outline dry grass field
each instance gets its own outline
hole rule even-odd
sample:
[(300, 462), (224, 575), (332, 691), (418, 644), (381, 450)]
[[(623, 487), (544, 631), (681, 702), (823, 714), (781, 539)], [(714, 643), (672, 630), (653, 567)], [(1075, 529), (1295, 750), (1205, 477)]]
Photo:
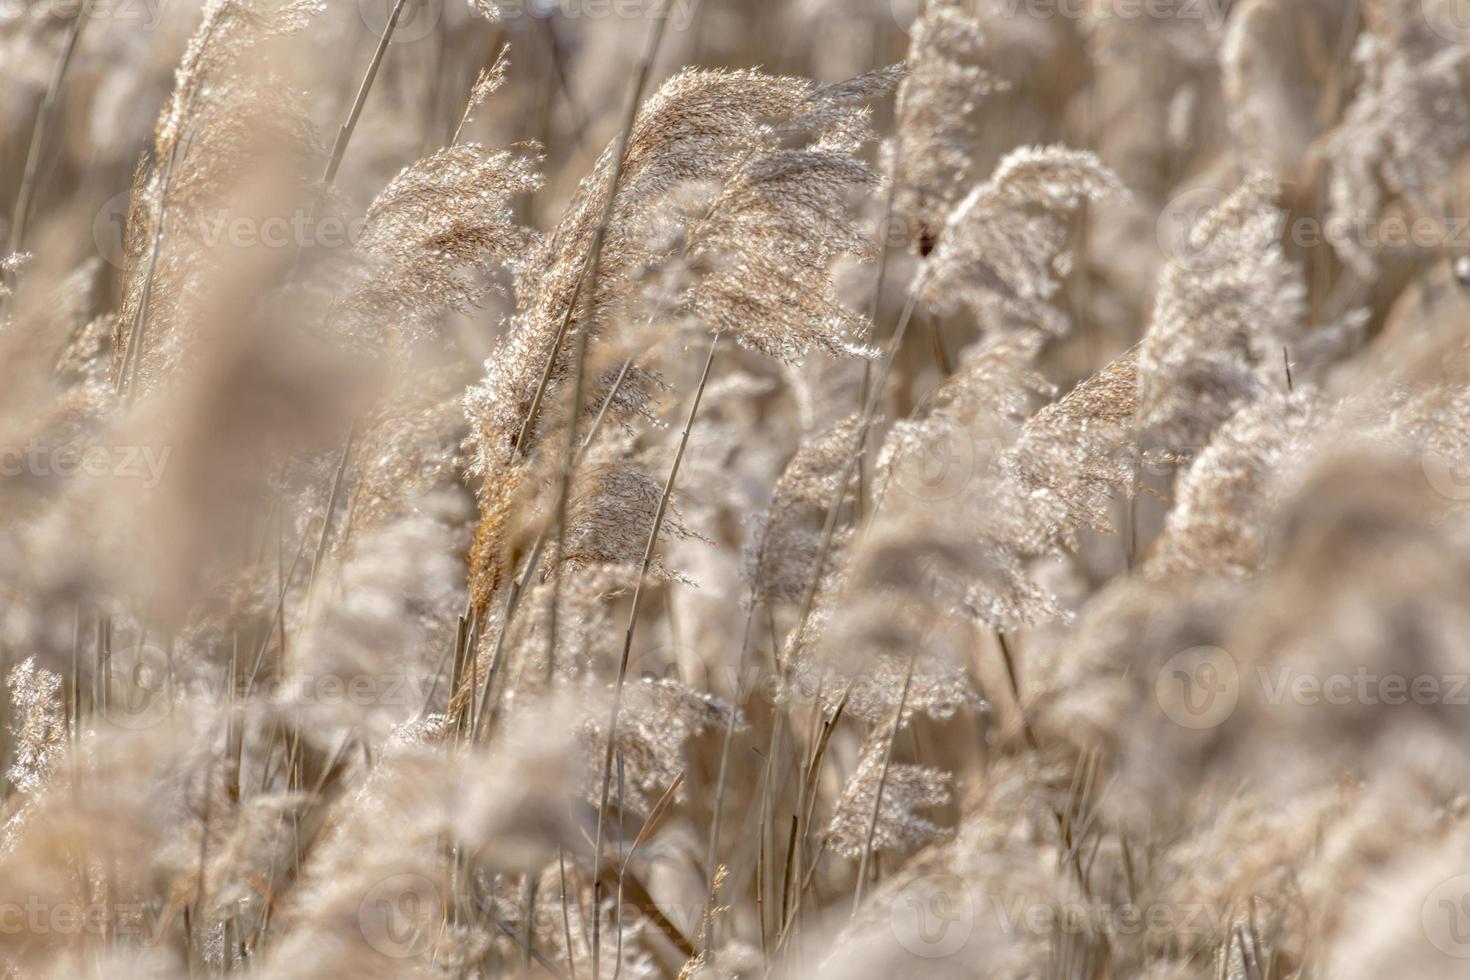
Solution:
[(1470, 967), (1470, 3), (1443, 0), (0, 0), (0, 980), (242, 977), (899, 980), (1448, 980)]

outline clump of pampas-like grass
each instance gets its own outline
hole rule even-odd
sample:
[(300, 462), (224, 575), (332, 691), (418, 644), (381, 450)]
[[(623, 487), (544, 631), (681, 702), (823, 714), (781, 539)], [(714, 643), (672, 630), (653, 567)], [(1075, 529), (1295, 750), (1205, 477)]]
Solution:
[(1166, 2), (1133, 19), (1099, 6), (1055, 18), (1010, 3), (709, 0), (574, 18), (571, 9), (213, 0), (150, 10), (147, 24), (97, 8), (0, 22), (0, 50), (17, 79), (0, 106), (0, 974), (8, 977), (851, 978), (902, 976), (1184, 980), (1459, 976), (1464, 895), (1470, 414), (1470, 257), (1454, 232), (1470, 172), (1464, 29), (1449, 0)]

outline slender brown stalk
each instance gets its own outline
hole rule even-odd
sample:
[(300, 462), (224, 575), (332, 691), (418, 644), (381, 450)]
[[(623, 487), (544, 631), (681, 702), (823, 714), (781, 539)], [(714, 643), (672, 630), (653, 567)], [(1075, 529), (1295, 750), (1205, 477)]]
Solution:
[[(492, 656), (489, 678), (496, 676), (496, 667), (501, 663), (511, 624), (519, 607), (519, 603), (538, 567), (547, 539), (549, 528), (543, 528), (536, 538), (519, 579), (513, 580), (508, 588), (495, 649)], [(631, 361), (626, 361), (619, 375), (602, 404), (578, 450), (573, 466), (584, 456), (604, 421), (608, 410), (631, 366)], [(498, 702), (492, 702), (492, 689), (488, 683), (481, 691), (478, 719), (488, 718), (493, 723)], [(481, 736), (482, 726), (476, 724), (474, 728), (476, 742)], [(548, 673), (553, 665), (548, 658)], [(558, 538), (558, 552), (561, 545)], [(473, 684), (471, 690), (478, 689)]]
[[(723, 734), (719, 768), (712, 808), (712, 821), (708, 842), (705, 868), (709, 876), (711, 901), (718, 869), (717, 860), (717, 850), (722, 821), (724, 796), (726, 791), (730, 750), (732, 745), (737, 711), (732, 710), (727, 718)], [(751, 607), (747, 612), (741, 646), (741, 652), (734, 693), (737, 708), (743, 696), (742, 686), (749, 659), (750, 643), (756, 603), (752, 602)], [(708, 938), (712, 943), (714, 929), (710, 928)]]
[(133, 397), (135, 390), (135, 376), (141, 363), (141, 348), (154, 276), (163, 240), (168, 196), (181, 142), (176, 140), (173, 144), (161, 183), (157, 216), (152, 237), (138, 305), (132, 320), (124, 363), (115, 381), (116, 391), (128, 400)]
[[(628, 622), (614, 688), (611, 710), (607, 728), (607, 740), (603, 762), (593, 861), (600, 866), (604, 838), (612, 765), (623, 692), (644, 589), (668, 506), (712, 368), (720, 337), (717, 333), (712, 340), (691, 404), (670, 471), (658, 504), (632, 595)], [(593, 955), (594, 961), (593, 975), (598, 977), (598, 948), (594, 941)]]
[[(585, 361), (602, 251), (623, 177), (628, 144), (667, 24), (662, 5), (654, 11), (654, 26), (643, 51), (633, 88), (615, 146), (613, 167), (603, 209), (561, 324), (551, 346), (533, 398), (511, 452), (526, 451), (564, 341), (586, 286), (589, 298), (587, 320), (578, 326), (570, 396), (569, 429), (565, 446), (556, 509), (556, 548), (552, 565), (553, 580), (548, 632), (547, 671), (549, 679), (554, 668), (563, 545), (570, 488), (578, 451), (576, 436), (584, 385)], [(522, 588), (513, 583), (508, 596), (506, 613), (497, 642), (497, 662)], [(587, 438), (588, 444), (613, 397), (608, 395)], [(491, 680), (489, 676), (482, 699), (488, 700)], [(534, 571), (535, 559), (527, 565), (527, 577)], [(631, 364), (625, 364), (618, 381), (619, 385)], [(538, 557), (545, 532), (537, 542)], [(594, 960), (598, 954), (594, 944)]]
[[(577, 436), (585, 376), (585, 369), (590, 323), (583, 323), (577, 333), (569, 400), (568, 428), (563, 452), (554, 526), (556, 530), (555, 548), (552, 559), (553, 585), (548, 619), (546, 656), (548, 684), (554, 678), (560, 597), (562, 582), (561, 569), (572, 480), (579, 449)], [(595, 255), (591, 271), (595, 282), (597, 263)]]
[(1010, 690), (1015, 703), (1022, 730), (1029, 746), (1034, 750), (1038, 748), (1039, 744), (1026, 716), (1020, 688), (1019, 675), (1015, 659), (1004, 632), (997, 632), (996, 637), (1000, 648)]
[[(881, 238), (878, 260), (868, 307), (868, 321), (870, 328), (876, 325), (883, 288), (886, 280), (892, 238), (891, 227), (895, 205), (901, 149), (901, 144), (895, 144), (893, 166), (888, 185), (881, 225)], [(861, 411), (866, 407), (872, 386), (872, 361), (864, 360), (858, 398), (858, 407)], [(857, 473), (859, 486), (856, 496), (858, 511), (861, 515), (865, 494), (866, 474), (860, 462)], [(866, 453), (866, 434), (859, 446), (859, 454)]]
[[(39, 167), (55, 115), (57, 100), (83, 29), (90, 17), (90, 7), (82, 3), (71, 23), (36, 114), (16, 202), (12, 215), (9, 239), (5, 254), (13, 254), (22, 251), (31, 211)], [(0, 297), (0, 316), (3, 316), (7, 297)]]
[(575, 315), (584, 287), (595, 301), (597, 274), (602, 250), (623, 176), (627, 147), (668, 21), (661, 3), (653, 13), (654, 25), (636, 71), (634, 88), (617, 138), (606, 201), (561, 324), (551, 346), (528, 412), (512, 448), (512, 452), (526, 452), (529, 437), (539, 417), (544, 398), (572, 320)]
[(406, 0), (396, 0), (362, 80), (347, 117), (339, 129), (322, 177), (322, 184), (329, 187), (334, 183), (344, 155), (355, 130), (362, 111), (401, 15)]
[(573, 955), (573, 948), (569, 914), (569, 906), (567, 886), (567, 877), (564, 847), (558, 846), (558, 863), (564, 944), (567, 958), (568, 974), (572, 979), (576, 979), (575, 959)]
[(855, 916), (862, 902), (877, 825), (880, 816), (882, 800), (890, 768), (895, 742), (902, 723), (918, 652), (916, 647), (910, 654), (903, 685), (892, 726), (887, 737), (884, 753), (884, 758), (874, 796), (874, 800), (856, 880), (851, 914)]
[(862, 456), (862, 450), (875, 419), (879, 401), (915, 311), (918, 300), (918, 283), (915, 283), (881, 364), (876, 381), (870, 392), (854, 443), (854, 449), (837, 482), (835, 491), (827, 513), (819, 546), (813, 562), (812, 572), (792, 636), (798, 640), (812, 612), (848, 485)]
[(355, 423), (349, 430), (344, 442), (323, 516), (323, 523), (310, 568), (306, 591), (306, 613), (310, 611), (319, 569), (329, 541), (333, 518), (345, 479), (347, 469), (355, 437), (356, 428)]

